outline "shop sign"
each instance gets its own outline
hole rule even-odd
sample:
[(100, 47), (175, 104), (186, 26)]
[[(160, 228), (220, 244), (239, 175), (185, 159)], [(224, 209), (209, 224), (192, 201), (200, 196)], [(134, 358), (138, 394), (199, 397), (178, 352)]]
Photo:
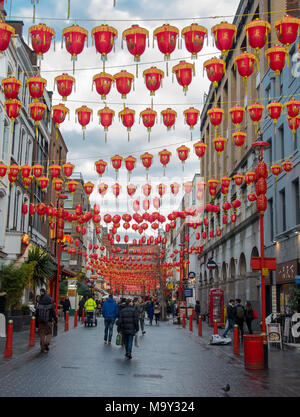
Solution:
[(193, 297), (193, 289), (191, 288), (184, 288), (184, 297)]
[(294, 283), (297, 271), (297, 267), (298, 265), (297, 260), (287, 262), (283, 263), (277, 265), (276, 276), (276, 282), (277, 284), (288, 283)]
[[(291, 322), (292, 326), (291, 329), (292, 335), (294, 339), (296, 339), (300, 338), (300, 313), (296, 313), (292, 315)], [(299, 343), (297, 339), (296, 343)]]
[(267, 331), (268, 343), (279, 343), (282, 345), (281, 331), (280, 324), (278, 323), (269, 323), (271, 324), (267, 324)]

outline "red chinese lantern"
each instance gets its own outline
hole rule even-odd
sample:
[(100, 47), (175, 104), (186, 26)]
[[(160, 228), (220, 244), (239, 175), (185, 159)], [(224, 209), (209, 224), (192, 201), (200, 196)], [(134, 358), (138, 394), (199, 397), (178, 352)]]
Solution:
[(234, 212), (231, 216), (231, 222), (234, 223), (236, 222), (237, 218), (236, 214)]
[(81, 53), (83, 50), (85, 42), (86, 41), (88, 40), (88, 31), (85, 29), (75, 24), (69, 27), (65, 28), (64, 27), (62, 34), (65, 39), (66, 50), (71, 54), (71, 59), (73, 62), (73, 75), (75, 71), (75, 62), (77, 59), (77, 55)]
[[(149, 34), (148, 30), (138, 26), (139, 25), (133, 25), (124, 31), (122, 35), (122, 48), (123, 46), (123, 39), (126, 40), (128, 50), (134, 57), (134, 62), (140, 62), (140, 56), (144, 53), (146, 46), (146, 38), (149, 42)], [(136, 71), (136, 75), (138, 78), (138, 71)]]
[(227, 176), (225, 176), (221, 178), (221, 186), (225, 187), (229, 187), (231, 180), (231, 178)]
[(211, 32), (214, 38), (215, 44), (218, 50), (219, 49), (222, 53), (222, 55), (226, 56), (229, 50), (232, 49), (233, 43), (236, 39), (237, 28), (235, 25), (227, 23), (228, 22), (220, 22), (222, 23), (216, 25), (212, 27)]
[(47, 82), (44, 78), (37, 76), (32, 77), (28, 78), (26, 82), (30, 96), (35, 100), (33, 101), (38, 101), (43, 96), (44, 92)]
[(122, 70), (122, 71), (114, 75), (114, 80), (116, 84), (116, 87), (122, 98), (125, 99), (127, 98), (127, 94), (131, 91), (132, 84), (134, 81), (134, 75), (130, 73), (129, 74), (126, 70)]
[(285, 65), (285, 62), (287, 55), (288, 57), (288, 53), (285, 47), (282, 47), (278, 45), (276, 45), (273, 47), (268, 49), (265, 53), (266, 57), (268, 61), (268, 65), (270, 66), (270, 69), (274, 71), (277, 78), (277, 90), (279, 90), (278, 79)]
[(158, 193), (160, 196), (161, 197), (165, 194), (166, 188), (167, 187), (163, 184), (159, 184), (157, 187)]
[(229, 112), (231, 116), (232, 123), (239, 127), (239, 125), (243, 122), (244, 112), (245, 114), (245, 109), (244, 107), (238, 106), (236, 105), (229, 110)]
[(291, 116), (289, 117), (294, 118), (298, 116), (300, 111), (300, 101), (294, 98), (285, 103), (285, 106), (287, 110), (288, 116)]
[(29, 213), (32, 217), (36, 212), (36, 206), (35, 208), (34, 204), (31, 203), (29, 206)]
[(52, 178), (56, 178), (60, 175), (61, 167), (60, 165), (54, 164), (49, 166), (49, 171), (51, 175)]
[(76, 191), (78, 183), (74, 180), (70, 180), (69, 182), (68, 180), (67, 186), (70, 193), (74, 193)]
[[(218, 87), (219, 83), (223, 77), (223, 76), (226, 72), (226, 64), (224, 60), (220, 59), (214, 57), (214, 58), (211, 59), (205, 62), (204, 63), (204, 67), (206, 70), (207, 75), (209, 80), (212, 82), (215, 89)], [(216, 89), (215, 91), (215, 100), (216, 98)]]
[(240, 131), (233, 133), (233, 138), (235, 146), (237, 146), (239, 149), (244, 145), (247, 134), (244, 132)]
[(132, 184), (128, 184), (127, 187), (127, 192), (130, 197), (132, 197), (135, 193), (137, 188), (136, 186)]
[(15, 30), (14, 28), (3, 21), (0, 21), (0, 54), (6, 50), (8, 48), (11, 38), (15, 36)]
[(152, 164), (153, 155), (146, 152), (140, 156), (140, 158), (142, 161), (143, 166), (146, 168), (146, 173), (147, 173), (146, 177), (148, 178), (148, 171)]
[(247, 198), (248, 198), (249, 203), (250, 202), (253, 202), (257, 200), (257, 198), (256, 194), (250, 193)]
[(11, 77), (3, 79), (1, 84), (6, 99), (17, 99), (17, 96), (18, 98), (20, 88), (22, 85), (21, 81), (20, 81), (16, 78), (13, 76), (11, 76)]
[[(153, 35), (153, 41), (155, 37), (156, 38), (158, 47), (160, 51), (160, 52), (164, 54), (164, 58), (167, 62), (170, 58), (171, 53), (175, 50), (176, 45), (176, 41), (179, 34), (179, 30), (175, 27), (168, 24), (164, 24), (164, 25), (154, 30)], [(168, 66), (166, 62), (166, 71), (168, 77)]]
[(65, 175), (68, 179), (73, 173), (73, 171), (75, 166), (73, 164), (69, 163), (64, 163), (62, 167), (63, 167), (63, 171), (64, 177)]
[(99, 160), (95, 162), (95, 165), (97, 173), (102, 177), (103, 173), (104, 174), (107, 164), (106, 162), (102, 160)]
[(249, 185), (253, 184), (254, 181), (256, 176), (254, 171), (250, 171), (248, 172), (247, 172), (244, 179), (246, 184)]
[(180, 61), (177, 65), (173, 67), (172, 72), (175, 73), (178, 84), (183, 87), (183, 91), (184, 91), (186, 95), (186, 92), (192, 80), (192, 76), (195, 75), (195, 68), (194, 64), (191, 64), (185, 61)]
[(86, 182), (88, 183), (84, 183), (84, 185), (83, 185), (85, 193), (86, 193), (89, 197), (92, 192), (93, 192), (94, 186), (94, 184), (90, 182)]
[(164, 150), (159, 152), (160, 162), (163, 166), (163, 174), (165, 177), (165, 170), (167, 165), (170, 161), (170, 156), (171, 158), (172, 153), (165, 149)]
[(207, 146), (204, 142), (203, 142), (200, 141), (195, 144), (194, 145), (194, 150), (196, 155), (199, 159), (203, 157), (205, 154), (205, 153)]
[(146, 128), (147, 128), (148, 132), (148, 142), (150, 142), (150, 136), (151, 128), (154, 126), (156, 118), (157, 118), (157, 112), (151, 109), (152, 108), (148, 108), (141, 112), (140, 113), (140, 118), (142, 118), (143, 123)]
[(128, 136), (128, 143), (130, 139), (130, 135), (129, 132), (130, 132), (135, 120), (135, 111), (126, 107), (121, 111), (119, 113), (119, 119), (121, 119), (123, 125), (127, 128)]
[(248, 106), (248, 111), (251, 119), (254, 123), (255, 127), (255, 134), (257, 134), (257, 129), (258, 123), (261, 119), (263, 114), (264, 108), (264, 106), (256, 103), (255, 104)]
[(117, 183), (112, 186), (113, 194), (114, 194), (117, 199), (119, 195), (121, 190), (121, 186)]
[[(22, 102), (16, 99), (9, 99), (4, 102), (6, 113), (9, 118), (11, 122), (11, 128), (13, 128), (13, 126), (15, 119), (19, 116), (21, 108), (22, 108)], [(1, 34), (1, 30), (0, 32)]]
[(268, 176), (268, 172), (267, 165), (263, 162), (265, 161), (261, 161), (257, 166), (255, 169), (255, 179), (258, 180), (260, 178), (267, 178)]
[(85, 133), (86, 127), (89, 123), (90, 122), (93, 111), (93, 110), (84, 105), (79, 108), (76, 109), (75, 112), (77, 116), (79, 124), (82, 126), (83, 138), (84, 141), (85, 139)]
[(63, 186), (63, 180), (58, 178), (55, 178), (52, 183), (55, 190), (58, 195), (62, 190)]
[(274, 25), (279, 42), (284, 45), (289, 49), (290, 46), (295, 42), (296, 42), (299, 31), (300, 25), (300, 19), (298, 18), (286, 15), (282, 18), (276, 21)]
[(257, 196), (256, 204), (257, 206), (257, 210), (260, 214), (264, 214), (267, 208), (267, 199), (265, 195), (263, 194)]
[(275, 183), (277, 183), (277, 176), (280, 175), (283, 170), (282, 166), (278, 164), (277, 165), (276, 163), (271, 166), (271, 170), (272, 174), (275, 176)]
[(101, 183), (100, 182), (98, 189), (99, 194), (103, 197), (104, 197), (107, 192), (108, 186), (107, 184)]
[[(193, 130), (198, 121), (200, 111), (192, 107), (191, 107), (183, 112), (185, 119), (185, 123), (189, 126), (191, 131)], [(192, 131), (191, 133), (191, 141), (192, 139)]]
[(219, 166), (220, 164), (220, 157), (222, 152), (224, 151), (226, 143), (227, 143), (227, 139), (220, 136), (216, 137), (218, 138), (213, 139), (214, 146), (216, 151), (218, 152), (219, 156)]
[(233, 206), (235, 210), (239, 208), (240, 206), (241, 208), (241, 201), (239, 200), (236, 200), (232, 201), (232, 206)]
[(182, 164), (182, 170), (184, 170), (184, 164), (189, 155), (190, 149), (184, 145), (181, 146), (176, 149), (176, 150), (178, 154), (178, 158), (181, 160)]
[(282, 166), (284, 170), (287, 174), (292, 170), (293, 166), (293, 162), (292, 162), (288, 160), (287, 160), (283, 162), (282, 165)]
[(151, 194), (152, 186), (150, 184), (146, 184), (142, 186), (142, 190), (145, 196), (147, 197)]
[(223, 109), (216, 107), (211, 108), (213, 109), (208, 110), (207, 114), (208, 114), (211, 124), (215, 127), (216, 131), (217, 129), (222, 122), (224, 111)]
[(24, 203), (22, 205), (22, 214), (25, 215), (28, 213), (28, 205)]
[(273, 121), (274, 123), (274, 129), (276, 135), (276, 125), (279, 118), (281, 117), (281, 113), (283, 108), (283, 104), (275, 101), (274, 101), (267, 105), (267, 109), (270, 117)]
[(265, 45), (268, 39), (268, 35), (271, 31), (271, 26), (269, 22), (256, 18), (256, 19), (246, 24), (245, 28), (245, 32), (248, 40), (248, 44), (252, 47), (251, 48), (255, 49), (255, 53), (258, 55), (260, 51), (260, 49), (264, 48)]
[(135, 168), (136, 158), (131, 156), (126, 157), (128, 158), (124, 158), (124, 160), (125, 166), (129, 174), (129, 176), (128, 180), (130, 180), (130, 175), (133, 169)]
[(116, 156), (111, 157), (111, 161), (112, 165), (116, 172), (116, 180), (118, 176), (118, 172), (121, 167), (123, 159), (124, 158), (118, 155), (114, 155)]
[(111, 75), (104, 72), (100, 72), (102, 73), (96, 74), (93, 78), (93, 86), (95, 83), (97, 94), (101, 95), (101, 99), (104, 100), (106, 99), (106, 95), (110, 92), (112, 84), (114, 81), (114, 77)]
[(181, 32), (181, 35), (184, 39), (186, 48), (192, 55), (192, 59), (197, 58), (197, 54), (202, 50), (204, 43), (205, 37), (207, 37), (208, 33), (207, 29), (195, 23), (194, 23), (189, 26), (185, 27)]
[(46, 110), (47, 108), (46, 104), (43, 103), (38, 101), (34, 101), (36, 102), (29, 103), (28, 107), (29, 109), (30, 115), (33, 120), (36, 127), (36, 137), (37, 135), (37, 134), (39, 123), (43, 118)]
[(49, 178), (47, 177), (41, 177), (39, 178), (38, 179), (38, 184), (42, 191), (44, 191), (47, 187), (48, 186)]
[(300, 125), (300, 115), (293, 118), (287, 115), (287, 119), (289, 127), (292, 130), (293, 134), (293, 141), (295, 141), (295, 136), (296, 132), (298, 129)]
[(150, 91), (150, 96), (154, 96), (156, 91), (160, 88), (162, 80), (164, 76), (164, 72), (162, 70), (158, 69), (155, 67), (151, 67), (150, 69), (146, 69), (143, 73), (144, 78), (147, 89)]
[(97, 114), (98, 114), (99, 118), (99, 123), (104, 127), (105, 137), (105, 144), (107, 141), (107, 135), (108, 127), (111, 126), (115, 114), (114, 110), (111, 109), (106, 106), (104, 108), (99, 110)]
[(247, 95), (247, 88), (248, 78), (252, 75), (254, 71), (255, 65), (256, 63), (256, 70), (258, 71), (259, 62), (257, 57), (255, 55), (251, 54), (246, 51), (243, 52), (235, 57), (234, 62), (237, 68), (239, 75), (244, 78), (243, 79), (245, 84), (245, 95)]
[(58, 92), (62, 97), (62, 101), (66, 101), (68, 96), (72, 93), (73, 85), (75, 82), (75, 78), (65, 73), (61, 75), (54, 78), (57, 88)]
[(236, 186), (240, 187), (243, 183), (244, 179), (244, 176), (241, 174), (237, 174), (233, 176), (234, 181), (236, 185)]
[(31, 26), (29, 29), (29, 33), (31, 37), (31, 42), (33, 50), (35, 51), (40, 62), (43, 58), (43, 54), (44, 54), (49, 51), (51, 45), (52, 39), (55, 35), (55, 30), (49, 27), (44, 24), (39, 24), (37, 25)]
[(60, 126), (60, 124), (64, 122), (67, 114), (69, 113), (69, 109), (62, 104), (60, 102), (60, 104), (52, 106), (52, 117), (55, 124), (56, 132), (56, 140), (58, 137), (58, 130)]
[(37, 164), (32, 167), (32, 171), (35, 177), (36, 178), (40, 178), (42, 176), (44, 168), (42, 165)]
[(212, 178), (213, 179), (208, 180), (209, 188), (209, 192), (213, 199), (217, 192), (217, 187), (219, 183), (220, 182), (216, 179)]
[(168, 132), (170, 130), (173, 125), (175, 129), (175, 122), (177, 115), (176, 111), (172, 110), (171, 108), (167, 108), (167, 109), (162, 111), (161, 114), (163, 123), (167, 128)]
[(102, 26), (98, 26), (92, 29), (92, 34), (97, 52), (101, 54), (101, 58), (103, 62), (103, 63), (107, 60), (107, 56), (112, 50), (114, 46), (115, 39), (117, 38), (118, 32), (115, 28), (112, 27), (105, 24), (100, 25)]
[(30, 176), (31, 170), (32, 169), (31, 166), (27, 165), (23, 165), (21, 168), (21, 174), (23, 179), (26, 178), (28, 178)]

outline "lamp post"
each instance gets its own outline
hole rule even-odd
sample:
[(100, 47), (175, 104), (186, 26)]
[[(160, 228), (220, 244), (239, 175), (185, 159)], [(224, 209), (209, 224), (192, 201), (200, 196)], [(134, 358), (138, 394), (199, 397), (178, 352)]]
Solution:
[(180, 308), (182, 296), (183, 289), (182, 285), (183, 277), (183, 248), (185, 245), (184, 243), (180, 243), (179, 246), (181, 247), (179, 252), (180, 254), (180, 271), (178, 295), (178, 319), (180, 325)]
[[(63, 239), (59, 238), (58, 239), (58, 264), (57, 269), (56, 286), (55, 303), (55, 307), (56, 315), (58, 312), (58, 304), (59, 288), (60, 268), (61, 259), (62, 243)], [(68, 198), (67, 195), (61, 194), (59, 194), (58, 199), (58, 207), (63, 210), (64, 204), (63, 200)]]

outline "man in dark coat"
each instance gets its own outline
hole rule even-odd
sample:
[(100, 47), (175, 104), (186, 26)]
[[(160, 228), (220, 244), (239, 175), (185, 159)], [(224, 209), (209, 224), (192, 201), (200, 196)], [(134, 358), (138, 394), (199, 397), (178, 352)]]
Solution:
[(52, 332), (52, 323), (53, 319), (57, 324), (57, 318), (54, 307), (53, 301), (49, 295), (47, 295), (45, 289), (41, 289), (40, 292), (41, 296), (40, 297), (39, 303), (36, 310), (36, 319), (38, 324), (40, 339), (41, 352), (45, 352), (49, 351), (49, 345), (51, 340)]
[(236, 299), (236, 302), (233, 308), (233, 311), (235, 323), (236, 324), (239, 326), (239, 334), (241, 338), (242, 343), (243, 341), (244, 327), (245, 313), (245, 309), (243, 305), (242, 306), (241, 301), (240, 299)]
[(122, 333), (122, 336), (126, 351), (125, 356), (129, 359), (133, 358), (131, 354), (132, 352), (133, 340), (135, 335), (139, 330), (138, 316), (134, 307), (130, 305), (130, 300), (126, 300), (126, 306), (119, 310), (119, 317), (117, 323), (118, 332)]
[(66, 312), (69, 312), (70, 308), (71, 310), (71, 305), (70, 301), (68, 297), (66, 297), (63, 301), (62, 303), (64, 315), (64, 319), (66, 319)]

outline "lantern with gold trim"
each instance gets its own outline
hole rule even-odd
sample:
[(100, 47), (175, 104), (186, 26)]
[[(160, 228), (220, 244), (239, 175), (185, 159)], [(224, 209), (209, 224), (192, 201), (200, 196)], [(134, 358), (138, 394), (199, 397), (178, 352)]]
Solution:
[(106, 95), (110, 92), (112, 84), (114, 81), (114, 77), (108, 73), (102, 72), (98, 74), (96, 74), (93, 78), (93, 86), (95, 83), (96, 90), (99, 95), (101, 95), (101, 99), (104, 100), (106, 99)]
[(74, 180), (71, 180), (67, 182), (68, 191), (72, 194), (76, 191), (78, 183)]
[(13, 164), (9, 166), (8, 169), (7, 175), (13, 178), (17, 178), (20, 168), (18, 165), (14, 164)]
[(101, 26), (98, 26), (92, 29), (92, 36), (95, 44), (96, 50), (97, 52), (101, 54), (101, 59), (103, 62), (103, 72), (104, 70), (104, 64), (107, 59), (107, 55), (111, 52), (114, 46), (115, 39), (117, 38), (118, 32), (116, 29), (106, 24), (102, 24)]
[(5, 164), (1, 163), (0, 164), (0, 177), (2, 178), (6, 175), (7, 169), (8, 168)]
[(15, 30), (14, 28), (3, 21), (0, 21), (0, 55), (8, 48), (11, 38), (15, 36)]
[(26, 165), (24, 165), (20, 168), (22, 177), (24, 180), (24, 178), (28, 178), (30, 175), (32, 167), (28, 165), (24, 164)]
[(165, 170), (167, 165), (170, 161), (170, 158), (172, 154), (171, 152), (165, 149), (164, 150), (159, 152), (160, 162), (163, 166), (163, 174), (165, 177)]
[(256, 69), (258, 72), (259, 66), (259, 62), (257, 56), (253, 54), (251, 54), (246, 51), (244, 51), (244, 52), (238, 55), (234, 58), (234, 64), (236, 65), (239, 75), (244, 78), (243, 79), (245, 84), (245, 94), (247, 97), (247, 88), (248, 78), (253, 74), (256, 64)]
[(60, 175), (61, 167), (60, 165), (54, 164), (49, 166), (49, 171), (51, 175), (52, 178), (56, 178)]
[(115, 114), (114, 110), (110, 109), (109, 107), (105, 106), (104, 108), (99, 110), (97, 114), (98, 114), (99, 118), (99, 123), (104, 127), (105, 137), (105, 144), (107, 141), (107, 134), (109, 126), (111, 126)]
[(209, 117), (211, 124), (215, 127), (215, 131), (217, 131), (218, 128), (222, 122), (224, 111), (223, 109), (216, 107), (214, 107), (209, 110), (208, 111), (207, 113)]
[(38, 131), (38, 127), (41, 120), (42, 120), (47, 109), (47, 105), (43, 103), (38, 101), (35, 101), (31, 103), (30, 102), (28, 106), (31, 118), (34, 120), (34, 124), (36, 128), (36, 136), (37, 138)]
[(244, 145), (247, 135), (246, 133), (241, 131), (236, 131), (238, 132), (233, 133), (233, 139), (235, 146), (237, 146), (239, 148), (239, 152), (241, 151), (241, 147)]
[(11, 132), (13, 129), (13, 127), (15, 119), (19, 116), (21, 108), (22, 108), (22, 102), (16, 99), (9, 99), (4, 102), (6, 113), (9, 118), (11, 122)]
[(283, 162), (282, 165), (282, 166), (284, 170), (287, 174), (292, 170), (293, 166), (293, 162), (292, 162), (288, 160), (287, 160)]
[[(128, 50), (134, 57), (134, 62), (140, 62), (140, 56), (144, 53), (146, 46), (146, 39), (148, 38), (149, 43), (149, 34), (148, 30), (138, 26), (139, 25), (133, 25), (124, 31), (123, 30), (122, 39), (122, 48), (123, 46), (123, 40), (126, 40)], [(138, 77), (138, 67), (136, 64), (136, 77)]]
[(285, 47), (279, 46), (280, 45), (275, 45), (275, 46), (268, 49), (265, 53), (266, 58), (267, 58), (270, 69), (274, 71), (277, 78), (277, 91), (279, 91), (279, 77), (285, 65), (285, 61), (287, 56), (288, 58), (288, 53)]
[(66, 101), (68, 96), (72, 93), (73, 85), (73, 83), (75, 87), (75, 78), (65, 73), (62, 74), (62, 75), (55, 77), (54, 81), (55, 81), (57, 88), (58, 92), (62, 97), (62, 101)]
[(151, 67), (151, 68), (144, 70), (143, 74), (145, 82), (147, 88), (150, 92), (150, 96), (154, 96), (156, 91), (160, 88), (164, 74), (163, 70), (158, 69), (155, 67)]
[(102, 197), (103, 199), (106, 193), (107, 193), (108, 185), (103, 183), (100, 183), (98, 187), (98, 191), (99, 193)]
[(194, 144), (194, 150), (196, 155), (199, 159), (200, 162), (200, 160), (205, 154), (207, 146), (208, 145), (201, 141), (200, 141)]
[(300, 19), (298, 18), (287, 15), (274, 22), (274, 25), (276, 32), (277, 37), (280, 43), (284, 45), (289, 49), (291, 45), (295, 42), (296, 42), (298, 34), (300, 34)]
[(239, 187), (243, 184), (244, 180), (244, 176), (241, 174), (237, 174), (233, 176), (234, 181), (237, 187)]
[(47, 177), (43, 177), (43, 176), (38, 178), (38, 184), (42, 191), (43, 193), (47, 189), (49, 181), (49, 178)]
[(20, 87), (22, 86), (22, 82), (13, 76), (11, 76), (11, 77), (3, 79), (1, 84), (6, 99), (17, 99), (17, 98), (19, 94)]
[(288, 116), (294, 118), (298, 116), (300, 111), (300, 101), (294, 98), (285, 103), (285, 106), (287, 110)]
[(293, 141), (295, 141), (295, 136), (296, 132), (298, 129), (300, 125), (300, 115), (294, 118), (287, 116), (288, 125), (291, 130), (292, 130), (293, 134)]
[(99, 160), (95, 162), (95, 164), (96, 170), (100, 177), (104, 174), (107, 164), (106, 162), (102, 160)]
[(32, 26), (29, 29), (29, 33), (31, 37), (32, 50), (33, 49), (36, 53), (40, 62), (43, 58), (43, 54), (44, 54), (49, 51), (51, 45), (52, 39), (55, 35), (55, 30), (45, 25), (40, 23), (40, 24)]
[(192, 59), (196, 59), (198, 54), (203, 48), (205, 37), (207, 37), (208, 33), (207, 29), (195, 23), (190, 24), (192, 25), (186, 27), (182, 29), (181, 34), (182, 38), (184, 38), (186, 49), (191, 53), (191, 57)]
[(124, 158), (118, 155), (114, 155), (116, 156), (111, 157), (111, 161), (112, 165), (115, 170), (116, 174), (116, 181), (118, 178), (118, 172), (121, 167), (123, 159)]
[(157, 112), (153, 110), (150, 108), (146, 108), (144, 111), (140, 112), (140, 118), (142, 118), (143, 123), (146, 128), (147, 128), (148, 134), (148, 142), (150, 142), (150, 136), (151, 128), (154, 126), (156, 118), (157, 118)]
[(215, 87), (215, 101), (216, 99), (216, 90), (221, 80), (226, 73), (226, 64), (224, 60), (215, 57), (203, 63), (208, 79), (212, 82), (214, 87)]
[(75, 167), (73, 164), (69, 163), (65, 163), (64, 165), (63, 163), (63, 173), (65, 177), (69, 178), (73, 173), (73, 171)]
[(229, 50), (232, 49), (233, 44), (236, 40), (237, 28), (236, 26), (227, 22), (220, 22), (222, 23), (216, 25), (212, 27), (211, 32), (214, 38), (215, 43), (216, 47), (220, 50), (223, 56), (226, 56)]
[(136, 158), (132, 156), (129, 156), (125, 158), (124, 159), (125, 166), (128, 172), (128, 181), (130, 181), (130, 177), (131, 173), (135, 167), (136, 159)]
[(176, 75), (177, 83), (178, 81), (179, 85), (183, 87), (183, 92), (184, 90), (185, 95), (192, 80), (192, 76), (195, 75), (195, 65), (189, 63), (185, 61), (180, 61), (177, 65), (172, 68), (172, 73)]
[(271, 166), (271, 170), (272, 174), (275, 176), (275, 183), (277, 183), (277, 176), (280, 175), (283, 170), (282, 166), (278, 164), (277, 165), (276, 163)]
[(143, 166), (146, 168), (146, 177), (148, 180), (148, 173), (150, 166), (151, 168), (153, 157), (153, 155), (148, 153), (149, 152), (146, 152), (140, 156), (140, 158), (142, 161)]
[[(164, 24), (164, 25), (154, 30), (153, 35), (153, 42), (156, 37), (158, 48), (162, 54), (163, 52), (165, 61), (168, 61), (170, 60), (170, 56), (173, 51), (174, 51), (176, 47), (176, 43), (179, 32), (178, 28), (174, 26), (170, 26), (169, 24)], [(168, 63), (166, 62), (166, 74), (168, 77)]]
[[(136, 186), (132, 184), (128, 184), (127, 187), (127, 193), (131, 198), (134, 195), (137, 189), (137, 187)], [(130, 218), (129, 222), (131, 220)]]
[(275, 101), (274, 101), (267, 105), (267, 109), (269, 114), (269, 117), (273, 120), (274, 124), (274, 130), (276, 136), (276, 125), (278, 120), (281, 116), (281, 113), (283, 108), (283, 104)]
[(192, 131), (197, 123), (199, 117), (200, 111), (192, 107), (191, 107), (183, 112), (185, 119), (185, 123), (190, 127), (191, 133), (191, 141), (192, 139)]
[(248, 111), (251, 119), (254, 123), (255, 127), (255, 134), (257, 134), (257, 129), (258, 123), (261, 119), (263, 114), (264, 108), (264, 106), (256, 103), (255, 104), (248, 106)]
[(85, 193), (89, 196), (92, 194), (94, 188), (94, 184), (90, 182), (86, 182), (88, 183), (84, 183), (84, 185), (83, 185)]
[(214, 146), (216, 151), (218, 152), (219, 158), (219, 164), (220, 166), (220, 161), (221, 153), (224, 151), (226, 143), (227, 143), (227, 139), (223, 137), (219, 136), (217, 138), (213, 139)]
[(182, 163), (182, 171), (184, 171), (184, 164), (188, 157), (189, 156), (190, 148), (189, 148), (184, 145), (181, 146), (176, 149), (176, 150), (178, 154), (178, 157)]
[(162, 120), (164, 125), (166, 126), (168, 131), (173, 127), (174, 129), (175, 127), (175, 121), (177, 116), (177, 112), (174, 110), (170, 108), (164, 109), (166, 110), (161, 111)]
[(85, 139), (85, 133), (86, 127), (89, 123), (91, 119), (93, 112), (93, 110), (84, 105), (79, 108), (76, 109), (75, 112), (77, 116), (79, 124), (82, 126), (83, 138), (84, 141)]
[(245, 108), (237, 105), (228, 110), (231, 116), (232, 123), (239, 127), (243, 120), (245, 112)]
[(211, 178), (208, 182), (209, 193), (214, 200), (214, 198), (217, 192), (217, 187), (219, 183), (219, 180), (215, 179), (216, 178)]
[(114, 79), (117, 90), (121, 95), (122, 99), (126, 99), (128, 94), (130, 93), (132, 85), (134, 82), (134, 75), (130, 73), (129, 73), (125, 70), (121, 70), (120, 72), (114, 75)]
[(171, 193), (175, 196), (179, 193), (180, 189), (180, 185), (177, 183), (174, 183), (170, 184)]
[(43, 166), (39, 164), (35, 164), (32, 168), (32, 170), (34, 177), (38, 179), (42, 176), (44, 168)]
[(62, 34), (65, 39), (65, 44), (67, 52), (69, 52), (71, 56), (71, 59), (73, 63), (73, 75), (75, 72), (75, 62), (77, 59), (77, 55), (79, 55), (83, 50), (85, 42), (88, 40), (88, 31), (81, 27), (76, 24), (69, 27), (64, 28)]
[(252, 187), (253, 182), (254, 184), (255, 178), (256, 176), (255, 171), (250, 171), (246, 173), (245, 176), (244, 180), (247, 185), (250, 185), (250, 190)]
[(43, 96), (45, 88), (47, 81), (43, 78), (39, 76), (35, 76), (28, 78), (26, 82), (30, 96), (35, 100), (33, 101), (38, 101)]
[(54, 178), (52, 182), (54, 190), (56, 191), (57, 195), (60, 194), (63, 188), (63, 180), (58, 178)]
[(149, 184), (144, 184), (142, 187), (143, 194), (147, 197), (150, 196), (152, 188), (153, 187)]
[(58, 130), (60, 126), (60, 124), (64, 122), (67, 114), (69, 114), (69, 109), (62, 104), (60, 102), (60, 104), (52, 106), (52, 117), (55, 124), (56, 132), (56, 139), (58, 139)]
[(245, 31), (250, 47), (254, 49), (257, 56), (259, 54), (261, 49), (266, 45), (268, 38), (268, 36), (271, 31), (271, 26), (269, 22), (257, 18), (252, 21), (246, 24), (245, 29)]
[(120, 194), (121, 188), (121, 186), (117, 183), (112, 185), (112, 190), (114, 195), (116, 199), (116, 206), (118, 209), (118, 198)]
[(123, 125), (127, 128), (128, 136), (128, 143), (130, 139), (130, 132), (135, 120), (135, 110), (130, 109), (126, 107), (121, 111), (119, 113), (119, 119), (121, 119)]

